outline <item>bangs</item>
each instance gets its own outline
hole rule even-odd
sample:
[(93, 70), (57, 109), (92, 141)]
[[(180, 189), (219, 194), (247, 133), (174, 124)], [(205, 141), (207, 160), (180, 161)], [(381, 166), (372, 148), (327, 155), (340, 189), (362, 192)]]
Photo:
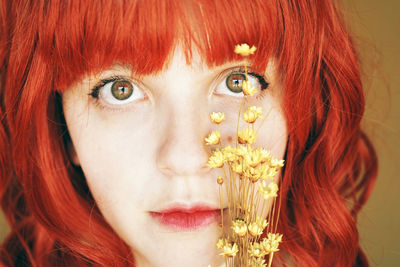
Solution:
[(270, 57), (277, 53), (281, 34), (278, 12), (279, 4), (274, 1), (240, 1), (198, 1), (162, 0), (128, 1), (114, 0), (110, 1), (46, 1), (39, 15), (39, 32), (37, 48), (53, 71), (55, 89), (62, 90), (84, 74), (100, 72), (116, 62), (129, 65), (136, 75), (144, 75), (160, 71), (164, 68), (176, 47), (181, 45), (189, 65), (193, 48), (198, 52), (208, 66), (213, 66), (241, 58), (233, 53), (234, 46), (242, 42), (258, 47), (253, 60), (253, 68), (257, 71), (264, 71)]

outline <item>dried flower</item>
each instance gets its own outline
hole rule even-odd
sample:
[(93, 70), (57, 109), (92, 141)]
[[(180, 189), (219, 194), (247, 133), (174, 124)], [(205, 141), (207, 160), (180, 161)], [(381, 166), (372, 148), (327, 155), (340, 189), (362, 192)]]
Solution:
[(248, 261), (248, 266), (253, 267), (266, 267), (266, 264), (264, 259), (262, 258), (251, 257)]
[(278, 185), (274, 182), (270, 182), (269, 184), (266, 184), (264, 180), (263, 182), (259, 184), (258, 190), (264, 197), (264, 199), (272, 198), (277, 196), (278, 189)]
[(263, 231), (259, 226), (258, 224), (253, 222), (254, 223), (251, 223), (248, 227), (248, 228), (250, 235), (254, 237), (259, 236), (263, 233)]
[(262, 108), (261, 107), (251, 106), (243, 113), (243, 120), (247, 122), (248, 123), (253, 123), (255, 122), (257, 118), (261, 117), (262, 112)]
[(248, 251), (250, 255), (250, 256), (259, 258), (264, 257), (267, 253), (265, 252), (263, 244), (257, 242), (253, 242), (255, 243), (250, 244), (250, 249)]
[(210, 118), (212, 122), (216, 124), (220, 124), (221, 122), (225, 120), (225, 114), (222, 112), (213, 112), (210, 114)]
[(265, 165), (261, 165), (255, 168), (248, 166), (244, 169), (244, 174), (250, 181), (254, 183), (264, 176), (265, 176), (266, 167)]
[(279, 251), (279, 244), (282, 240), (282, 234), (268, 233), (268, 237), (263, 239), (262, 244), (263, 248), (266, 253), (275, 252)]
[(249, 151), (244, 157), (246, 164), (252, 167), (256, 167), (261, 162), (263, 155), (262, 155), (260, 150), (251, 150), (253, 151)]
[(237, 160), (238, 158), (236, 151), (236, 149), (229, 146), (225, 147), (222, 150), (223, 153), (225, 158), (228, 162), (233, 162)]
[(264, 230), (267, 227), (268, 223), (264, 218), (257, 216), (256, 219), (256, 224)]
[[(271, 253), (268, 262), (268, 267), (271, 267), (274, 252), (278, 251), (279, 244), (282, 239), (282, 235), (269, 233), (267, 238), (259, 241), (269, 223), (265, 218), (258, 216), (259, 212), (258, 208), (261, 200), (263, 209), (268, 200), (277, 196), (278, 186), (275, 181), (275, 177), (285, 161), (273, 157), (269, 151), (263, 148), (252, 147), (257, 138), (257, 134), (254, 130), (254, 123), (262, 115), (262, 107), (250, 106), (243, 112), (242, 119), (249, 124), (247, 128), (237, 132), (237, 140), (235, 148), (229, 146), (215, 149), (209, 159), (207, 165), (211, 168), (220, 168), (227, 164), (228, 172), (223, 168), (224, 176), (217, 176), (217, 182), (219, 186), (220, 206), (223, 207), (222, 183), (226, 185), (226, 196), (229, 207), (229, 216), (232, 223), (231, 230), (227, 232), (223, 230), (223, 238), (219, 239), (216, 245), (224, 257), (228, 267), (239, 266), (266, 267), (266, 255)], [(247, 104), (250, 97), (258, 91), (259, 86), (254, 86), (248, 79), (248, 72), (245, 58), (244, 75), (240, 76), (241, 87), (244, 97), (241, 102)], [(250, 48), (248, 44), (243, 44), (235, 46), (235, 52), (245, 57), (254, 53), (256, 49), (254, 46)], [(220, 132), (210, 133), (205, 142), (210, 145), (219, 144), (221, 137)], [(210, 116), (213, 123), (220, 124), (225, 118), (224, 112), (213, 112)], [(256, 184), (260, 181), (256, 188), (263, 198), (253, 192)]]
[(247, 233), (247, 226), (245, 222), (243, 220), (237, 219), (237, 220), (232, 222), (232, 228), (236, 234), (240, 237), (244, 237)]
[(276, 158), (272, 158), (270, 163), (272, 167), (283, 167), (284, 165), (284, 160), (280, 160)]
[(209, 136), (205, 138), (206, 145), (214, 145), (219, 144), (221, 135), (219, 131), (213, 131)]
[(220, 168), (224, 165), (225, 161), (223, 153), (219, 150), (215, 150), (211, 156), (210, 156), (208, 161), (207, 164), (209, 168)]
[(227, 242), (227, 240), (223, 238), (220, 238), (217, 243), (216, 245), (218, 249), (222, 250), (225, 245)]
[(236, 256), (237, 252), (239, 251), (238, 247), (236, 243), (230, 244), (232, 243), (226, 243), (222, 249), (223, 251), (224, 252), (219, 255), (224, 255), (228, 257), (232, 257)]
[(275, 175), (276, 175), (278, 171), (277, 169), (272, 167), (273, 168), (269, 168), (266, 174), (266, 179), (270, 179), (273, 180)]
[(254, 45), (250, 48), (248, 44), (244, 43), (243, 44), (237, 45), (235, 47), (234, 52), (237, 54), (239, 54), (244, 57), (248, 56), (252, 54), (256, 51), (256, 47)]
[(257, 137), (257, 133), (254, 130), (250, 128), (246, 128), (245, 130), (242, 130), (238, 132), (238, 140), (240, 144), (251, 144), (255, 142)]
[(262, 156), (261, 161), (263, 163), (267, 161), (271, 158), (271, 153), (268, 151), (264, 149), (260, 148), (259, 147), (258, 151), (259, 149)]
[(244, 95), (248, 95), (253, 96), (253, 94), (257, 93), (258, 89), (254, 87), (250, 81), (246, 80), (245, 79), (242, 83), (242, 87), (243, 93)]
[(235, 151), (236, 155), (241, 156), (239, 157), (244, 157), (244, 156), (252, 151), (252, 147), (250, 146), (238, 146)]
[(263, 232), (263, 231), (268, 224), (268, 222), (264, 219), (260, 217), (257, 217), (255, 222), (250, 223), (248, 227), (248, 230), (251, 235), (255, 237), (258, 236), (260, 236)]
[(231, 167), (232, 171), (233, 171), (238, 174), (243, 174), (243, 165), (241, 161), (237, 161), (232, 163), (231, 162)]

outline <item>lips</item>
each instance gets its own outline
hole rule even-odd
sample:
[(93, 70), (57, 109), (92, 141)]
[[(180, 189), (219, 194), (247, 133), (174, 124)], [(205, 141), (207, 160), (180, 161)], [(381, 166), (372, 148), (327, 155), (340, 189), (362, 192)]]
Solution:
[(193, 231), (198, 230), (207, 226), (219, 220), (220, 220), (220, 209), (210, 208), (212, 207), (201, 205), (190, 207), (183, 207), (177, 206), (168, 208), (160, 211), (154, 212), (150, 212), (151, 217), (157, 221), (160, 224), (165, 227), (180, 231)]

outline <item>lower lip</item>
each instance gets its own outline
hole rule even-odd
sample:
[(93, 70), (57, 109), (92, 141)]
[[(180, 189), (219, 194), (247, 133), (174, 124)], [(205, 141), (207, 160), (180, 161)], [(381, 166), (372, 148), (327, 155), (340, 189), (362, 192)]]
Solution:
[(172, 229), (176, 230), (185, 231), (194, 231), (209, 225), (217, 221), (220, 217), (220, 210), (200, 210), (192, 212), (178, 211), (161, 213), (157, 212), (150, 212), (151, 216), (157, 220), (160, 224)]

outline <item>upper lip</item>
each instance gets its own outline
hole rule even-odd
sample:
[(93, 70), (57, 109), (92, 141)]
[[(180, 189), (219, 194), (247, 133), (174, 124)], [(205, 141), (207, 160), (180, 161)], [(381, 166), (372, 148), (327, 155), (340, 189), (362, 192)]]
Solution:
[(201, 211), (205, 211), (220, 210), (220, 207), (213, 206), (203, 203), (193, 203), (189, 204), (181, 203), (172, 203), (174, 204), (170, 204), (159, 210), (153, 211), (151, 212), (158, 213), (172, 213), (176, 212), (189, 213), (193, 213)]

